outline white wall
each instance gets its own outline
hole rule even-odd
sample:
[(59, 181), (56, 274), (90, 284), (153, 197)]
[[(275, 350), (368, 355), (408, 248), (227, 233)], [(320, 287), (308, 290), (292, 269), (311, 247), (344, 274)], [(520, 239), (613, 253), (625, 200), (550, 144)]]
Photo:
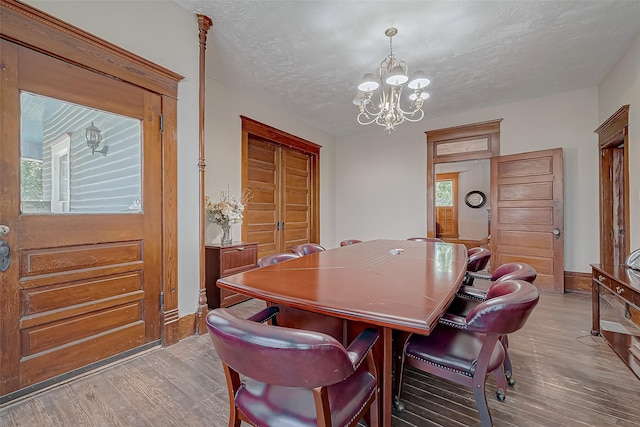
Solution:
[[(239, 194), (241, 187), (241, 168), (242, 128), (240, 114), (322, 146), (320, 150), (320, 244), (328, 248), (337, 246), (335, 239), (335, 141), (334, 137), (300, 122), (289, 116), (277, 107), (266, 105), (255, 99), (226, 87), (211, 77), (207, 80), (206, 123), (206, 191), (214, 200), (228, 185), (232, 194)], [(215, 242), (219, 240), (221, 232), (217, 225), (210, 223), (207, 227), (207, 242)], [(241, 237), (240, 225), (235, 225), (233, 231), (234, 241)]]
[[(195, 312), (197, 307), (199, 284), (199, 245), (198, 96), (199, 47), (196, 17), (170, 0), (138, 1), (63, 1), (54, 0), (42, 1), (26, 0), (28, 4), (184, 76), (178, 87), (178, 260), (179, 312), (181, 316)], [(240, 152), (240, 114), (247, 116), (322, 145), (320, 157), (321, 173), (321, 245), (335, 246), (334, 158), (333, 137), (304, 125), (285, 115), (276, 108), (259, 105), (216, 84), (215, 80), (208, 78), (205, 134), (206, 146), (206, 185), (208, 194), (217, 195), (216, 184), (221, 188), (228, 186), (232, 192), (239, 191), (241, 183)], [(240, 229), (236, 228), (233, 233), (236, 238), (240, 238)], [(210, 55), (217, 55), (214, 48)], [(213, 234), (217, 230), (207, 230)]]
[[(361, 133), (336, 139), (336, 215), (338, 239), (347, 238), (369, 239), (378, 238), (401, 238), (426, 234), (426, 140), (425, 131), (503, 118), (501, 125), (501, 155), (563, 147), (564, 151), (565, 251), (565, 271), (590, 272), (589, 264), (599, 260), (598, 211), (597, 135), (592, 131), (598, 126), (597, 89), (593, 87), (585, 89), (471, 111), (449, 116), (402, 124), (391, 136), (379, 128), (371, 128)], [(429, 99), (427, 109), (437, 110), (437, 99)]]
[(624, 105), (629, 104), (629, 183), (630, 213), (630, 250), (640, 248), (640, 169), (638, 165), (640, 161), (640, 35), (599, 85), (598, 96), (598, 109), (599, 125)]

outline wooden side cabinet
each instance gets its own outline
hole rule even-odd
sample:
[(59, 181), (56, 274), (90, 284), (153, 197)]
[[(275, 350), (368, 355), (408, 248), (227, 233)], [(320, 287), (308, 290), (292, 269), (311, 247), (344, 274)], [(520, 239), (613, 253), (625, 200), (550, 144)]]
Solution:
[(592, 265), (592, 306), (593, 310), (592, 327), (591, 335), (601, 335), (627, 366), (640, 378), (640, 272), (621, 267), (604, 267), (600, 265)]
[(205, 281), (208, 306), (211, 309), (221, 307), (227, 307), (249, 299), (247, 296), (224, 289), (219, 288), (215, 282), (220, 278), (257, 268), (257, 258), (258, 248), (256, 243), (235, 242), (232, 245), (222, 246), (218, 244), (209, 245), (205, 245)]

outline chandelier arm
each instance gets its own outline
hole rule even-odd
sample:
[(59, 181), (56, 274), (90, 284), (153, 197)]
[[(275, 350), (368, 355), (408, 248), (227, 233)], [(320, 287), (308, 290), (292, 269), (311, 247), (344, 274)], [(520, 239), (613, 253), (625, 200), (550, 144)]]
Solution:
[(370, 108), (372, 103), (370, 102), (363, 104), (363, 112), (367, 114), (368, 115), (376, 116), (380, 114), (381, 113), (381, 109), (372, 109)]
[(360, 112), (357, 117), (357, 120), (359, 124), (363, 125), (367, 125), (372, 123), (378, 119), (378, 116), (376, 115), (372, 115), (375, 116), (368, 121), (364, 121), (360, 118), (363, 116), (369, 118), (369, 116), (364, 112)]
[[(412, 113), (406, 116), (404, 116), (404, 119), (410, 122), (417, 122), (423, 119), (425, 114), (423, 110), (421, 109), (417, 110), (416, 110)], [(418, 118), (413, 118), (414, 115), (419, 112), (420, 113), (420, 117)]]

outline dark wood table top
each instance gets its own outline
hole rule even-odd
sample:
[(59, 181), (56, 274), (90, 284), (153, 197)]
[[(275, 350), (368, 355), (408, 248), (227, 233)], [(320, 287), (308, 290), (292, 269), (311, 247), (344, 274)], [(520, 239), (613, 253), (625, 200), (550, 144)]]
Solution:
[(467, 250), (463, 245), (401, 240), (375, 240), (328, 250), (281, 263), (218, 279), (218, 286), (274, 303), (278, 303), (314, 312), (406, 331), (428, 334), (452, 300), (466, 272)]

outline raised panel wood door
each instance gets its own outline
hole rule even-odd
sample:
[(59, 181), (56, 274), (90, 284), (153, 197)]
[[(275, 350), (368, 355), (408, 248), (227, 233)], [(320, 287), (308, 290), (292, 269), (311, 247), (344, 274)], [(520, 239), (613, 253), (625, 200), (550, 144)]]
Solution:
[(280, 225), (281, 208), (280, 199), (280, 174), (279, 167), (280, 163), (278, 146), (256, 138), (250, 137), (248, 142), (247, 159), (247, 180), (246, 187), (251, 193), (251, 197), (247, 204), (244, 216), (244, 224), (246, 236), (243, 240), (258, 243), (258, 258), (270, 254), (279, 252), (281, 246)]
[(311, 241), (310, 221), (311, 201), (310, 160), (308, 155), (294, 150), (281, 148), (282, 166), (281, 170), (283, 195), (282, 206), (282, 223), (281, 228), (283, 232), (282, 248), (283, 252), (289, 252), (293, 246)]
[(248, 203), (245, 214), (246, 241), (258, 242), (258, 258), (275, 253), (290, 251), (294, 245), (310, 242), (311, 178), (309, 156), (296, 150), (284, 148), (257, 138), (249, 138), (247, 154), (247, 187), (251, 192), (251, 198)]
[[(70, 373), (115, 355), (152, 345), (160, 339), (161, 246), (162, 242), (161, 192), (162, 174), (160, 123), (161, 100), (159, 96), (133, 85), (86, 70), (2, 40), (1, 57), (0, 168), (0, 223), (8, 227), (8, 233), (0, 238), (8, 242), (12, 254), (10, 267), (0, 274), (0, 395), (7, 396), (13, 392)], [(102, 129), (102, 152), (92, 152), (85, 138), (85, 129), (93, 123)], [(49, 144), (68, 139), (67, 156), (56, 170)], [(42, 181), (25, 174), (25, 163), (40, 163)], [(24, 189), (30, 187), (41, 198), (34, 202)]]
[(491, 232), (492, 266), (498, 266), (510, 262), (525, 262), (534, 267), (538, 273), (535, 283), (539, 289), (556, 292), (564, 292), (563, 219), (563, 157), (561, 148), (491, 158), (492, 205)]

